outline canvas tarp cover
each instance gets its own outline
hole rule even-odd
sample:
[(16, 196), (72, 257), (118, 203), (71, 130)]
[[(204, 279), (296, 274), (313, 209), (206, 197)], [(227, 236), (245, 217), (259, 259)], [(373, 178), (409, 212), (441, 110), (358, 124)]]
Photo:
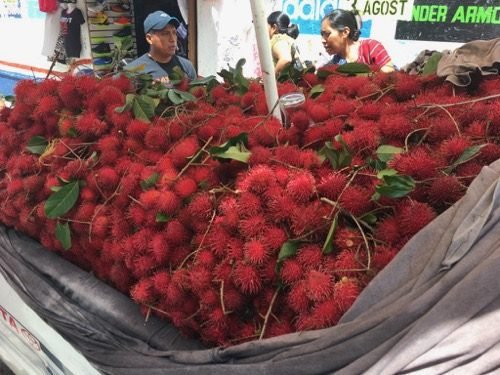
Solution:
[(43, 249), (40, 244), (13, 230), (0, 226), (0, 270), (23, 299), (101, 372), (107, 374), (288, 374), (359, 374), (430, 373), (478, 374), (500, 372), (500, 160), (483, 168), (462, 199), (418, 233), (368, 286), (336, 326), (326, 329), (290, 334), (225, 348), (203, 348), (197, 341), (180, 336), (176, 329), (157, 319), (150, 319), (146, 324), (137, 306), (128, 298), (52, 253)]

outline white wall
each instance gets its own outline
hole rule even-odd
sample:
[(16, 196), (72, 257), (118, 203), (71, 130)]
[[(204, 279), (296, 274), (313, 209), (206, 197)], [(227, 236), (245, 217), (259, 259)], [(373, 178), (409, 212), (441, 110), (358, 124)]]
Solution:
[[(1, 38), (0, 61), (4, 61), (44, 69), (48, 69), (51, 64), (42, 53), (43, 44), (46, 30), (45, 25), (46, 13), (40, 12), (38, 6), (38, 0), (0, 0), (0, 34)], [(86, 23), (82, 27), (82, 50), (80, 58), (90, 58), (90, 46), (88, 38), (88, 28)], [(86, 19), (85, 0), (77, 0), (77, 7), (82, 10)], [(54, 70), (67, 71), (67, 65), (57, 64)]]

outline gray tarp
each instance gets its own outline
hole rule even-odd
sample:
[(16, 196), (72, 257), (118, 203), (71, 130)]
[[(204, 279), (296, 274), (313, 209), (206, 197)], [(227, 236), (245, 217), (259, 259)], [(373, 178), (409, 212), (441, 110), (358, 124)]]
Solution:
[(432, 374), (450, 372), (456, 374), (478, 374), (500, 372), (500, 160), (481, 171), (463, 198), (415, 236), (389, 265), (371, 282), (337, 326), (327, 329), (287, 335), (226, 348), (203, 349), (197, 342), (183, 338), (174, 329), (163, 322), (153, 319), (146, 324), (137, 307), (126, 297), (55, 255), (42, 249), (39, 244), (12, 230), (0, 227), (0, 270), (28, 304), (103, 373), (118, 374), (308, 374), (383, 374), (406, 373)]

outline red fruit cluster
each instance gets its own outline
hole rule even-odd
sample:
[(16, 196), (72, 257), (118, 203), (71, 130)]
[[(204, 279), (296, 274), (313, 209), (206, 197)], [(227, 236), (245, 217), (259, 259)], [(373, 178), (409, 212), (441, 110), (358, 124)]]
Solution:
[[(292, 126), (285, 129), (277, 118), (267, 116), (263, 86), (252, 80), (246, 94), (237, 94), (229, 84), (219, 84), (207, 92), (199, 87), (196, 101), (180, 105), (173, 115), (155, 116), (150, 123), (134, 118), (132, 112), (115, 110), (125, 104), (125, 95), (136, 93), (128, 77), (103, 78), (75, 77), (39, 82), (23, 81), (15, 88), (16, 106), (0, 112), (0, 160), (4, 167), (0, 176), (0, 221), (35, 238), (45, 246), (127, 294), (147, 312), (163, 317), (185, 333), (212, 345), (227, 345), (304, 330), (334, 326), (367, 284), (394, 257), (403, 245), (445, 209), (458, 200), (482, 167), (499, 158), (499, 78), (486, 77), (473, 92), (452, 90), (450, 84), (436, 77), (424, 78), (398, 73), (351, 77), (338, 74), (306, 75), (298, 87), (289, 82), (278, 85), (280, 94), (303, 90), (308, 100), (290, 116)], [(389, 160), (386, 167), (415, 180), (416, 188), (403, 198), (373, 197), (381, 183), (376, 150), (383, 144), (402, 148), (400, 152)], [(56, 190), (73, 181), (79, 181), (79, 194), (75, 206), (59, 218), (48, 218), (44, 205)], [(249, 164), (209, 154), (210, 146), (219, 146), (242, 133), (248, 133)], [(67, 251), (55, 233), (59, 224), (68, 224), (71, 231), (71, 247)], [(47, 140), (47, 147), (38, 155), (29, 146), (36, 135)], [(323, 94), (315, 97), (307, 96), (313, 85), (323, 84)]]

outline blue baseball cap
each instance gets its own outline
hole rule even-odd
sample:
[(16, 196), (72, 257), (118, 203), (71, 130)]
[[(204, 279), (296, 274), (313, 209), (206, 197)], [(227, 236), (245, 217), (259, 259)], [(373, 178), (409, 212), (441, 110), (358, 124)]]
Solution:
[(155, 31), (164, 29), (168, 24), (173, 24), (176, 28), (181, 24), (177, 18), (169, 16), (168, 14), (162, 11), (156, 11), (151, 13), (145, 18), (144, 23), (144, 30), (145, 34), (146, 34), (153, 30)]

